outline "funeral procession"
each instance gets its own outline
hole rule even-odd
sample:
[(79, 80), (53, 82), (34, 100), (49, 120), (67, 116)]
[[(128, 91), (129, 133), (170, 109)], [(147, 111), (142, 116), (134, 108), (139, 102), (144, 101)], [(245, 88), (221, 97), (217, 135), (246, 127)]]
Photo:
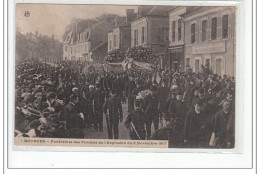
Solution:
[[(203, 6), (163, 6), (159, 5), (127, 6), (87, 6), (82, 5), (78, 8), (74, 6), (53, 9), (47, 6), (45, 12), (40, 14), (50, 13), (54, 16), (39, 20), (36, 15), (37, 11), (26, 11), (27, 9), (19, 8), (16, 20), (15, 43), (15, 94), (14, 137), (43, 138), (51, 138), (133, 140), (167, 140), (169, 148), (235, 148), (235, 102), (236, 70), (236, 9), (228, 6), (217, 7)], [(55, 15), (55, 10), (68, 10), (66, 14)]]

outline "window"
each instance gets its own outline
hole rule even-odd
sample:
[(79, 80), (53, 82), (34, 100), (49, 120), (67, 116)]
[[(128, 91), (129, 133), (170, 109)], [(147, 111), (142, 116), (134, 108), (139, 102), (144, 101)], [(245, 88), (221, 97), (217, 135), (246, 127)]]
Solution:
[(195, 73), (199, 73), (200, 69), (200, 60), (199, 59), (195, 59)]
[(175, 42), (175, 25), (176, 27), (175, 21), (172, 21), (172, 42)]
[(228, 36), (228, 15), (224, 15), (222, 19), (222, 38), (227, 38)]
[(162, 38), (162, 36), (161, 38), (162, 34), (161, 36), (162, 32), (161, 28), (158, 28), (158, 32), (157, 35), (158, 39), (157, 37), (158, 42), (161, 42)]
[(210, 59), (206, 59), (205, 63), (205, 67), (206, 66), (210, 67)]
[(164, 42), (169, 40), (169, 36), (168, 38), (169, 34), (169, 28), (163, 27), (162, 30), (161, 37), (162, 35), (161, 40), (162, 38), (161, 42)]
[(112, 36), (114, 37), (113, 39), (114, 43), (113, 41), (113, 47), (116, 47), (117, 43), (116, 42), (116, 35)]
[(182, 40), (181, 39), (181, 19), (179, 19), (178, 22), (178, 41)]
[(142, 27), (142, 38), (141, 43), (144, 43), (144, 27)]
[(203, 20), (205, 21), (202, 21), (202, 41), (203, 43), (206, 39), (207, 27), (207, 20)]
[(217, 37), (217, 17), (213, 18), (212, 18), (211, 33), (211, 40), (215, 40)]
[(67, 52), (67, 46), (65, 46), (65, 52)]
[(190, 67), (190, 58), (186, 58), (186, 67)]
[(73, 51), (73, 47), (71, 47), (71, 55)]
[(168, 40), (169, 40), (169, 36), (168, 38), (169, 34), (169, 28), (163, 27), (162, 28), (158, 28), (158, 42), (164, 42)]
[(195, 43), (195, 24), (194, 22), (191, 26), (191, 44)]
[(109, 44), (109, 50), (111, 50), (112, 45), (112, 41), (110, 39)]
[(86, 50), (87, 44), (85, 44), (85, 52), (88, 52)]
[(138, 45), (138, 30), (134, 30), (134, 46)]

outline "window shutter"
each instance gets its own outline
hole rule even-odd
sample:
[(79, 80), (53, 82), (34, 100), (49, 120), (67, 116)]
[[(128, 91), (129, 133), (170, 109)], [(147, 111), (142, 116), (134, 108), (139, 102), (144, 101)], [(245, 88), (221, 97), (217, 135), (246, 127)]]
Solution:
[(204, 20), (200, 20), (198, 23), (199, 31), (199, 42), (203, 41), (202, 40), (202, 21)]
[(235, 18), (234, 14), (229, 14), (228, 17), (228, 38), (232, 38), (233, 37), (232, 28), (235, 32), (235, 24), (234, 26), (235, 22), (235, 20), (234, 22)]
[(211, 40), (211, 22), (212, 24), (211, 18), (209, 18), (208, 23), (208, 30), (207, 39), (210, 40)]
[(222, 38), (222, 18), (223, 17), (219, 16), (217, 18), (217, 38)]
[[(198, 29), (199, 31), (199, 27), (198, 23), (195, 23), (195, 42), (199, 42), (199, 32)], [(196, 20), (196, 22), (197, 22), (197, 21)]]
[(185, 30), (188, 31), (184, 33), (188, 33), (187, 37), (184, 38), (187, 39), (187, 43), (191, 43), (191, 23), (188, 24), (190, 25), (186, 25), (190, 27), (185, 27)]
[(158, 28), (158, 42), (161, 42), (162, 38), (161, 37), (161, 28)]

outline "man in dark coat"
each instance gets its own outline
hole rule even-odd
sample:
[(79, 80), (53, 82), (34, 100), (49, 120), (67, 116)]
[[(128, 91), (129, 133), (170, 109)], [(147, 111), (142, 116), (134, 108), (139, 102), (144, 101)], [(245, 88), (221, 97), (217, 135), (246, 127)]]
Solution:
[(162, 119), (163, 127), (159, 129), (154, 132), (151, 138), (153, 140), (168, 140), (168, 147), (180, 147), (182, 138), (178, 133), (173, 127), (171, 127), (173, 119), (173, 118), (172, 114), (168, 113), (164, 113), (162, 116)]
[(127, 82), (125, 86), (125, 90), (128, 101), (128, 113), (130, 113), (134, 108), (134, 97), (132, 97), (132, 91), (136, 88), (136, 84), (134, 80), (133, 81), (133, 77), (129, 77), (129, 81)]
[(230, 148), (234, 147), (234, 115), (230, 108), (231, 108), (231, 103), (228, 101), (224, 101), (222, 105), (223, 109), (222, 109), (217, 113), (216, 114), (213, 119), (213, 133), (215, 133), (215, 137), (216, 141), (215, 143), (215, 147), (220, 148)]
[(198, 100), (196, 100), (194, 106), (195, 107), (191, 107), (186, 116), (184, 124), (184, 143), (190, 147), (196, 148), (201, 147), (208, 147), (208, 141), (210, 138), (210, 122), (211, 118), (202, 111), (203, 104), (202, 101)]
[(148, 104), (145, 105), (145, 114), (148, 120), (147, 131), (147, 139), (150, 139), (151, 135), (151, 126), (153, 122), (155, 130), (157, 130), (159, 126), (159, 111), (158, 107), (159, 103), (158, 98), (156, 96), (156, 91), (152, 91), (152, 95), (150, 97), (147, 101), (148, 101)]
[(139, 92), (143, 91), (143, 87), (141, 85), (142, 81), (141, 83), (141, 80), (137, 80), (136, 83), (137, 87), (136, 85), (136, 88), (133, 89), (131, 95), (131, 96), (134, 100), (134, 102), (137, 96), (138, 96)]
[(99, 82), (97, 85), (96, 83), (96, 88), (93, 98), (94, 105), (93, 103), (94, 109), (94, 130), (97, 131), (103, 132), (103, 113), (102, 108), (105, 100), (105, 96), (104, 91), (101, 90)]
[(111, 139), (118, 139), (119, 137), (119, 131), (118, 129), (119, 121), (122, 122), (123, 120), (123, 115), (121, 102), (117, 96), (116, 98), (116, 91), (112, 90), (111, 93), (111, 97), (107, 100), (105, 102), (103, 106), (103, 111), (106, 116), (107, 122), (108, 134), (108, 138)]
[(114, 80), (113, 79), (112, 85), (112, 89), (116, 91), (117, 95), (117, 96), (121, 101), (124, 88), (124, 85), (122, 81), (121, 75), (118, 74)]
[(61, 120), (65, 121), (67, 129), (69, 129), (80, 128), (84, 118), (84, 116), (77, 110), (76, 105), (79, 101), (79, 99), (77, 95), (73, 95), (73, 93), (70, 97), (70, 101), (64, 108), (61, 114)]
[(159, 96), (158, 94), (159, 98), (159, 109), (160, 115), (164, 112), (165, 112), (164, 110), (166, 102), (168, 98), (169, 94), (170, 91), (168, 87), (166, 87), (166, 82), (164, 82), (160, 88), (159, 86)]
[(136, 100), (135, 103), (135, 110), (130, 113), (126, 119), (125, 124), (126, 127), (130, 130), (129, 134), (131, 139), (134, 140), (145, 140), (146, 136), (146, 129), (145, 127), (148, 123), (148, 121), (146, 117), (144, 112), (142, 111), (141, 104), (142, 101), (138, 100)]
[(175, 104), (176, 98), (174, 97), (176, 97), (174, 93), (171, 92), (164, 106), (164, 112), (168, 112), (173, 114), (174, 112), (175, 114)]
[(182, 100), (183, 98), (180, 92), (176, 95), (176, 101), (175, 99), (173, 113), (175, 118), (176, 124), (176, 130), (182, 134), (183, 132), (183, 127), (186, 115), (187, 112), (185, 103)]

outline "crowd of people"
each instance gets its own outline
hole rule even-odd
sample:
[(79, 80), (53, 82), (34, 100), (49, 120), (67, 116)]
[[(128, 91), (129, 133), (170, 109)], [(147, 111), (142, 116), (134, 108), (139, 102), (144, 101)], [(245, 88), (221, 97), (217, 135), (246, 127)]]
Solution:
[[(192, 72), (175, 72), (165, 69), (159, 69), (150, 76), (141, 78), (124, 72), (97, 74), (94, 69), (86, 73), (83, 72), (84, 64), (76, 62), (62, 62), (55, 65), (32, 60), (16, 65), (16, 97), (15, 128), (15, 136), (36, 137), (71, 138), (84, 138), (84, 134), (83, 129), (92, 127), (94, 131), (103, 132), (103, 117), (105, 120), (109, 139), (120, 139), (118, 126), (121, 121), (129, 130), (129, 138), (136, 140), (169, 140), (169, 147), (220, 148), (230, 148), (234, 147), (235, 101), (235, 77), (221, 76), (211, 73), (208, 67), (202, 67), (200, 73), (196, 74)], [(122, 104), (127, 104), (127, 115), (123, 114)], [(144, 96), (140, 95), (145, 92)]]

